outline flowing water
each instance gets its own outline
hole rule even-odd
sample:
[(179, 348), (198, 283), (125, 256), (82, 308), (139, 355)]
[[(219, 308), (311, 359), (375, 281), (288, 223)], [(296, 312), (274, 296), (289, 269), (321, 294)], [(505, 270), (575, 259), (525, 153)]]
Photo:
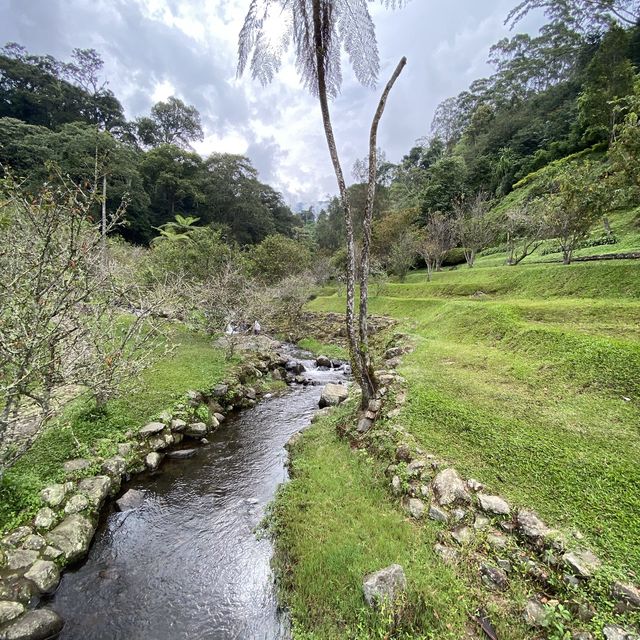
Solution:
[(341, 371), (318, 371), (312, 362), (304, 361), (308, 376), (318, 386), (297, 386), (281, 396), (274, 397), (227, 419), (192, 460), (166, 460), (157, 474), (137, 477), (125, 487), (145, 491), (145, 501), (140, 508), (125, 512), (112, 512), (102, 521), (86, 562), (77, 569), (66, 573), (50, 605), (66, 620), (60, 640), (276, 640), (288, 638), (286, 618), (279, 611), (270, 564), (273, 549), (269, 540), (256, 536), (255, 530), (280, 483), (287, 479), (285, 443), (296, 432), (308, 425), (317, 405), (323, 383), (345, 379)]

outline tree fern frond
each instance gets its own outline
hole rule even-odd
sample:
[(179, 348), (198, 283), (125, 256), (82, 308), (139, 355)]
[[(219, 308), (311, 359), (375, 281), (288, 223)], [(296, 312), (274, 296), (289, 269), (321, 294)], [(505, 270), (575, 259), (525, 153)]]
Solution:
[(376, 82), (379, 70), (379, 58), (375, 32), (375, 27), (367, 6), (367, 0), (338, 0), (340, 7), (340, 14), (338, 18), (338, 28), (343, 45), (348, 55), (358, 81), (365, 86), (374, 87)]

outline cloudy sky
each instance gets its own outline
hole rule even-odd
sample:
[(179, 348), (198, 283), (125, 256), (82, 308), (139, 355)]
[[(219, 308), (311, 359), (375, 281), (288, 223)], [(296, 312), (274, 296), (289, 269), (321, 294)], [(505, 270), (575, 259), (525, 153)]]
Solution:
[[(154, 103), (174, 94), (200, 110), (205, 131), (205, 140), (194, 146), (202, 155), (215, 151), (247, 154), (259, 170), (261, 178), (283, 192), (289, 203), (317, 201), (336, 190), (322, 130), (319, 107), (301, 87), (289, 57), (274, 82), (265, 89), (248, 76), (236, 79), (237, 38), (249, 0), (0, 0), (0, 43), (16, 41), (38, 54), (48, 53), (65, 61), (73, 48), (96, 48), (105, 60), (105, 75), (111, 88), (123, 104), (129, 119), (147, 113)], [(427, 134), (435, 107), (440, 101), (466, 88), (471, 81), (490, 72), (486, 59), (490, 45), (509, 33), (502, 22), (516, 0), (412, 0), (403, 10), (392, 12), (372, 2), (381, 60), (380, 82), (384, 82), (403, 54), (409, 62), (390, 98), (378, 138), (390, 161), (398, 161), (416, 139)], [(367, 154), (368, 126), (380, 92), (360, 87), (345, 63), (342, 92), (332, 105), (335, 133), (347, 174), (355, 159)], [(520, 26), (532, 30), (535, 22)]]

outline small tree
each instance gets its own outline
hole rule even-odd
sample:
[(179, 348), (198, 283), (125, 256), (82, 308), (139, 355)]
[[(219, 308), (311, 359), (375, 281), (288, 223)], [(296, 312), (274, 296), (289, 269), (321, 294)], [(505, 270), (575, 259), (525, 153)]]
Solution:
[(488, 216), (489, 204), (487, 193), (479, 192), (469, 200), (461, 199), (454, 203), (454, 211), (457, 236), (463, 248), (466, 261), (469, 267), (473, 267), (477, 253), (488, 247), (491, 242), (495, 237), (495, 229)]
[(547, 186), (548, 194), (540, 200), (546, 227), (550, 236), (558, 239), (563, 255), (563, 264), (570, 264), (575, 249), (578, 243), (587, 236), (594, 223), (600, 219), (606, 209), (607, 195), (602, 177), (589, 161), (580, 165), (556, 169)]
[(414, 265), (419, 249), (419, 243), (417, 235), (412, 229), (406, 229), (398, 240), (392, 245), (389, 260), (389, 265), (390, 271), (400, 279), (400, 281), (404, 281), (409, 271)]
[(545, 219), (538, 210), (530, 206), (519, 206), (506, 211), (504, 222), (507, 236), (507, 255), (506, 264), (512, 266), (519, 264), (526, 257), (536, 251), (543, 241), (546, 230)]
[(455, 245), (455, 234), (454, 225), (451, 219), (440, 212), (435, 212), (430, 215), (423, 231), (419, 238), (418, 245), (418, 252), (425, 262), (427, 267), (427, 277), (430, 282), (433, 270), (440, 270), (442, 262), (447, 251), (448, 251)]

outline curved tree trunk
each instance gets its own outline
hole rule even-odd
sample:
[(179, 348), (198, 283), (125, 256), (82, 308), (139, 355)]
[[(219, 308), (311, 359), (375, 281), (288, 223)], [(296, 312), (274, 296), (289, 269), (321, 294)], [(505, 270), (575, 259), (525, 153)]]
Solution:
[(371, 125), (369, 143), (369, 151), (368, 184), (363, 227), (363, 239), (360, 274), (359, 340), (358, 351), (358, 357), (364, 385), (362, 389), (362, 408), (366, 408), (369, 401), (375, 397), (377, 388), (368, 340), (368, 282), (370, 270), (370, 261), (371, 229), (376, 189), (377, 173), (377, 132), (379, 123), (386, 105), (387, 98), (394, 84), (406, 64), (406, 57), (403, 57), (398, 64), (382, 94)]

